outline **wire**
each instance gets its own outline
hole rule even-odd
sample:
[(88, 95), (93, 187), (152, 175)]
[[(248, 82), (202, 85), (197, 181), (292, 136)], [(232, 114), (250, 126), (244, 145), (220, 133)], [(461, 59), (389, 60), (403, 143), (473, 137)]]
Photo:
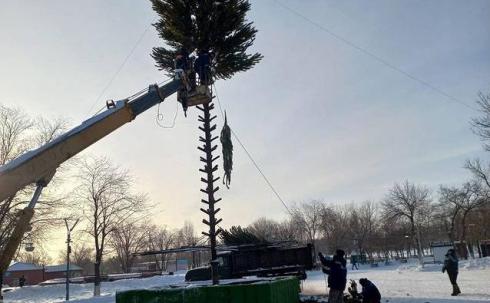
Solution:
[(101, 112), (106, 108), (106, 105), (102, 106), (96, 113), (95, 112), (93, 116), (95, 116)]
[(163, 115), (160, 111), (160, 107), (161, 103), (159, 103), (157, 109), (156, 124), (160, 127), (164, 129), (171, 129), (175, 127), (175, 124), (178, 112), (178, 102), (176, 102), (176, 108), (175, 113), (172, 124), (169, 126), (162, 125), (160, 122), (164, 120), (164, 116)]
[[(290, 215), (293, 216), (292, 212), (287, 205), (278, 192), (272, 184), (254, 159), (250, 153), (238, 137), (238, 136), (231, 127), (231, 132), (233, 136), (237, 141), (253, 164), (260, 174), (268, 186), (285, 208)], [(224, 114), (216, 86), (213, 84), (214, 89), (221, 115), (224, 121)]]
[(386, 60), (366, 49), (343, 37), (315, 21), (302, 14), (296, 10), (290, 7), (278, 0), (271, 0), (273, 1), (283, 8), (289, 11), (298, 17), (302, 19), (315, 26), (321, 30), (327, 33), (336, 39), (359, 51), (372, 58), (380, 63), (397, 72), (398, 72), (412, 80), (429, 88), (435, 92), (445, 97), (450, 101), (457, 103), (475, 111), (477, 111), (477, 109), (470, 105), (431, 84), (430, 83), (415, 76), (392, 64)]
[(125, 65), (136, 49), (146, 34), (149, 30), (156, 19), (154, 21), (150, 23), (150, 24), (142, 33), (128, 54), (118, 68), (115, 73), (109, 81), (108, 83), (102, 90), (97, 97), (88, 111), (87, 116), (92, 110), (95, 105), (100, 99), (107, 90), (112, 84), (122, 70)]

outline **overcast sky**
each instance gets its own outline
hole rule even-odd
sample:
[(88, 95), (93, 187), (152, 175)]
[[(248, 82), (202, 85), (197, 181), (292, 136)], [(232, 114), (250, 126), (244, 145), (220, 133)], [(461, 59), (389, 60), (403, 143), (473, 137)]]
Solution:
[[(470, 131), (469, 121), (475, 112), (374, 59), (362, 51), (338, 39), (271, 0), (253, 1), (249, 17), (259, 31), (253, 48), (264, 55), (263, 61), (252, 70), (217, 84), (220, 100), (228, 115), (229, 123), (287, 203), (321, 199), (334, 204), (381, 199), (394, 182), (410, 181), (436, 189), (441, 184), (458, 184), (470, 177), (462, 167), (466, 158), (485, 157), (478, 138)], [(150, 24), (157, 18), (148, 1), (113, 0), (103, 1), (31, 1), (3, 0), (0, 12), (0, 104), (22, 108), (34, 115), (66, 118), (74, 127), (102, 107), (107, 99), (122, 99), (151, 84), (166, 79), (165, 75), (156, 69), (150, 54), (152, 48), (163, 44)], [(342, 38), (470, 106), (474, 106), (479, 91), (490, 92), (490, 1), (360, 1), (280, 0), (284, 4)], [(137, 181), (137, 189), (148, 193), (152, 201), (158, 204), (153, 221), (178, 228), (186, 220), (194, 221), (199, 231), (203, 230), (201, 207), (197, 118), (194, 108), (185, 119), (180, 108), (174, 128), (162, 129), (155, 122), (158, 109), (154, 108), (86, 150), (84, 154), (105, 155), (132, 172)], [(223, 226), (245, 225), (262, 216), (278, 219), (286, 217), (285, 209), (270, 190), (238, 144), (235, 141), (234, 166), (231, 189), (220, 190)], [(165, 125), (170, 125), (177, 107), (174, 95), (161, 106)], [(141, 41), (101, 98), (97, 99), (141, 37)]]

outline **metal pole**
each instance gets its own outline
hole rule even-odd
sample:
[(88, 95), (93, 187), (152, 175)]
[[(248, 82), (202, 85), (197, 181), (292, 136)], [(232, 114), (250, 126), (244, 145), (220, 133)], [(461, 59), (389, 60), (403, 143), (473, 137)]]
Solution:
[(69, 277), (70, 269), (69, 271), (70, 259), (70, 244), (71, 240), (70, 233), (67, 222), (66, 218), (65, 220), (65, 222), (67, 229), (67, 255), (66, 274), (66, 301), (69, 301)]
[(66, 301), (69, 301), (69, 289), (70, 265), (70, 261), (71, 245), (70, 247), (71, 239), (71, 232), (77, 224), (79, 220), (80, 219), (77, 219), (72, 227), (70, 228), (68, 224), (68, 219), (64, 218), (66, 219), (64, 219), (67, 230), (67, 242), (66, 240), (67, 246), (67, 254), (66, 273)]

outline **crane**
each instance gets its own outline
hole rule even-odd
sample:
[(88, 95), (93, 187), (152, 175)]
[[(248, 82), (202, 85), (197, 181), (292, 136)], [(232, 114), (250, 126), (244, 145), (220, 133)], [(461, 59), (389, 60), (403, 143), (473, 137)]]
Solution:
[(36, 188), (28, 206), (19, 212), (12, 234), (0, 255), (0, 280), (10, 263), (25, 233), (34, 214), (34, 208), (42, 192), (43, 188), (47, 186), (61, 164), (125, 124), (131, 122), (139, 115), (171, 95), (178, 92), (178, 101), (188, 106), (199, 105), (210, 101), (210, 88), (200, 86), (190, 92), (187, 74), (192, 71), (176, 71), (174, 78), (169, 82), (161, 86), (154, 84), (149, 86), (148, 90), (134, 97), (117, 101), (107, 101), (107, 110), (92, 117), (52, 141), (26, 153), (0, 167), (0, 201), (13, 197), (18, 191), (31, 184), (35, 184)]

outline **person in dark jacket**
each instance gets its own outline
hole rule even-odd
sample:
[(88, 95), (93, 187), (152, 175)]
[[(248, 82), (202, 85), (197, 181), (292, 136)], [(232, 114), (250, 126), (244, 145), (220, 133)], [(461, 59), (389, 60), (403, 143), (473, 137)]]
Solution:
[(200, 84), (203, 85), (207, 85), (211, 84), (210, 72), (211, 58), (209, 51), (205, 50), (199, 50), (198, 52), (198, 56), (194, 63), (194, 69), (197, 73), (199, 76)]
[(345, 255), (345, 251), (338, 249), (331, 260), (326, 259), (322, 253), (319, 253), (319, 257), (321, 262), (323, 266), (324, 272), (328, 272), (328, 278), (329, 296), (328, 303), (343, 303), (343, 293), (346, 287), (347, 281), (347, 273)]
[(26, 279), (24, 275), (22, 275), (19, 279), (19, 286), (22, 287), (25, 285), (26, 281)]
[(449, 249), (445, 256), (445, 259), (444, 264), (442, 270), (443, 274), (446, 270), (447, 271), (449, 278), (450, 281), (453, 287), (453, 291), (451, 295), (456, 296), (461, 293), (461, 292), (458, 285), (457, 286), (458, 266), (458, 259), (456, 255), (456, 253), (454, 249)]
[(351, 270), (354, 270), (355, 267), (358, 271), (359, 270), (357, 258), (359, 257), (355, 255), (351, 255), (350, 259), (352, 266)]
[(379, 291), (375, 285), (369, 280), (365, 278), (360, 278), (359, 282), (362, 287), (362, 303), (380, 303), (381, 299), (381, 296)]
[(175, 58), (175, 67), (176, 69), (180, 69), (184, 71), (187, 71), (189, 68), (189, 54), (186, 48), (183, 47), (178, 50), (178, 51)]

